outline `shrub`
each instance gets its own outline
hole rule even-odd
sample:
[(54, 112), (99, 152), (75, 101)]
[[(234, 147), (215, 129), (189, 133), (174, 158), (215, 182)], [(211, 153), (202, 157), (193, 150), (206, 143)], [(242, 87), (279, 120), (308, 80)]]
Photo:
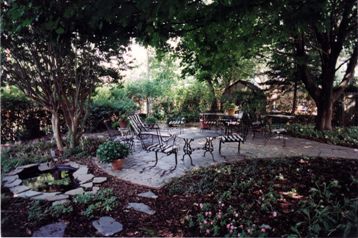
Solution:
[(68, 203), (66, 204), (62, 204), (54, 205), (49, 208), (49, 212), (54, 218), (58, 218), (62, 216), (71, 214), (73, 211), (73, 207)]
[(145, 122), (150, 125), (156, 124), (157, 123), (157, 119), (154, 117), (150, 116), (146, 118)]
[(124, 159), (129, 153), (129, 149), (127, 145), (112, 141), (107, 141), (100, 145), (98, 149), (97, 150), (96, 154), (99, 158), (100, 161), (104, 163), (109, 163), (117, 159)]
[(110, 189), (102, 189), (96, 194), (84, 194), (75, 196), (74, 201), (76, 203), (82, 207), (81, 211), (82, 210), (81, 214), (89, 218), (91, 218), (100, 213), (109, 212), (116, 208), (118, 205), (117, 198), (113, 195), (113, 191)]
[(50, 142), (38, 142), (36, 143), (32, 143), (17, 145), (12, 146), (7, 148), (5, 147), (1, 149), (1, 160), (2, 172), (6, 173), (18, 166), (28, 164), (34, 163), (45, 162), (51, 159), (50, 150), (56, 146)]
[(319, 140), (338, 145), (350, 146), (358, 148), (358, 127), (338, 128), (334, 130), (330, 131), (320, 131), (315, 129), (313, 125), (292, 124), (288, 126), (288, 131), (291, 135), (301, 137)]

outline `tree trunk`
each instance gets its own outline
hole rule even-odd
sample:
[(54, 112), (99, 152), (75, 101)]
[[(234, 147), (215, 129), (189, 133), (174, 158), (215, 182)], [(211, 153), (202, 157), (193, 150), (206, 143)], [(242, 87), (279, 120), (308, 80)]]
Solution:
[(53, 135), (56, 143), (57, 149), (61, 152), (63, 152), (64, 148), (63, 147), (63, 143), (60, 130), (59, 121), (59, 116), (58, 112), (54, 111), (52, 111), (52, 115), (51, 120)]
[(70, 149), (74, 149), (79, 143), (80, 136), (79, 131), (80, 128), (79, 127), (78, 118), (74, 118), (74, 116), (71, 120), (71, 125), (67, 128), (69, 129), (68, 131), (69, 147)]
[(315, 103), (317, 104), (317, 110), (316, 125), (316, 129), (321, 130), (332, 130), (332, 126), (333, 108), (333, 104), (334, 102), (328, 98), (327, 100), (323, 100), (319, 103)]
[(148, 97), (146, 97), (146, 106), (147, 116), (150, 116), (151, 115), (150, 104), (150, 98)]
[(297, 107), (297, 96), (298, 84), (297, 79), (294, 84), (294, 90), (293, 99), (291, 112), (292, 116), (295, 112)]
[(213, 84), (211, 80), (207, 80), (209, 88), (210, 91), (213, 97), (213, 99), (210, 106), (210, 112), (217, 112), (218, 110), (218, 100), (216, 96), (215, 91)]

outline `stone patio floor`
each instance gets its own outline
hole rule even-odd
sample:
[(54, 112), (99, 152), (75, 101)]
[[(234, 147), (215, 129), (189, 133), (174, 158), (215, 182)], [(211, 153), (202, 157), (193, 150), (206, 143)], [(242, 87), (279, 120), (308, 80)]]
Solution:
[[(105, 164), (99, 163), (96, 159), (96, 164), (109, 174), (129, 182), (154, 188), (160, 188), (171, 181), (172, 178), (180, 177), (188, 171), (221, 163), (253, 158), (269, 158), (282, 157), (305, 156), (313, 156), (358, 159), (358, 149), (327, 144), (314, 141), (286, 136), (279, 138), (276, 136), (266, 139), (262, 136), (258, 136), (253, 139), (250, 133), (244, 144), (241, 144), (241, 151), (239, 155), (237, 152), (237, 143), (226, 143), (222, 145), (222, 153), (225, 157), (220, 156), (218, 152), (219, 142), (218, 138), (214, 140), (214, 156), (216, 163), (212, 160), (211, 155), (207, 153), (205, 158), (203, 155), (203, 150), (194, 151), (192, 155), (194, 166), (190, 166), (190, 160), (187, 155), (182, 162), (184, 141), (180, 138), (176, 138), (176, 143), (179, 147), (178, 158), (178, 167), (172, 172), (168, 171), (175, 165), (174, 155), (167, 156), (159, 152), (159, 161), (156, 167), (150, 168), (155, 162), (155, 152), (148, 153), (141, 149), (140, 142), (135, 140), (135, 151), (125, 160), (124, 167), (121, 171), (112, 171), (110, 164)], [(192, 141), (192, 147), (203, 147), (205, 139)], [(195, 132), (201, 131), (197, 128), (184, 128), (182, 133)]]

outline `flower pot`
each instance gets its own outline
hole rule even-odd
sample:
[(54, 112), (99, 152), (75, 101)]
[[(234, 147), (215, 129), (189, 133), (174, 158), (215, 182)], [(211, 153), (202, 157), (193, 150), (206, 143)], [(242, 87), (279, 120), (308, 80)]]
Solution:
[(124, 159), (119, 159), (112, 161), (112, 169), (115, 170), (121, 170), (123, 166), (124, 162)]
[(235, 108), (231, 109), (227, 109), (227, 112), (229, 116), (234, 116), (235, 114)]
[(120, 128), (127, 128), (128, 123), (129, 122), (125, 120), (121, 120), (119, 126), (120, 124)]

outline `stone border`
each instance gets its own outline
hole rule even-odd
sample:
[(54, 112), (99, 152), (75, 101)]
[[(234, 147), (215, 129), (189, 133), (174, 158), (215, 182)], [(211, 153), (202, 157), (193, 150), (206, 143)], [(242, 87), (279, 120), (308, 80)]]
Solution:
[(92, 174), (88, 172), (88, 167), (71, 161), (64, 164), (64, 165), (68, 165), (78, 170), (73, 173), (74, 178), (79, 181), (81, 187), (67, 191), (63, 193), (59, 192), (54, 192), (50, 193), (44, 192), (40, 192), (32, 190), (28, 187), (22, 184), (22, 180), (19, 178), (19, 174), (25, 169), (31, 168), (37, 166), (38, 170), (43, 172), (51, 170), (56, 166), (51, 162), (36, 164), (38, 163), (20, 166), (10, 172), (6, 174), (2, 180), (3, 186), (9, 188), (15, 197), (29, 198), (33, 200), (41, 200), (50, 201), (54, 202), (53, 205), (57, 204), (64, 203), (72, 196), (83, 194), (96, 194), (99, 189), (99, 185), (107, 180), (107, 177), (96, 177)]

